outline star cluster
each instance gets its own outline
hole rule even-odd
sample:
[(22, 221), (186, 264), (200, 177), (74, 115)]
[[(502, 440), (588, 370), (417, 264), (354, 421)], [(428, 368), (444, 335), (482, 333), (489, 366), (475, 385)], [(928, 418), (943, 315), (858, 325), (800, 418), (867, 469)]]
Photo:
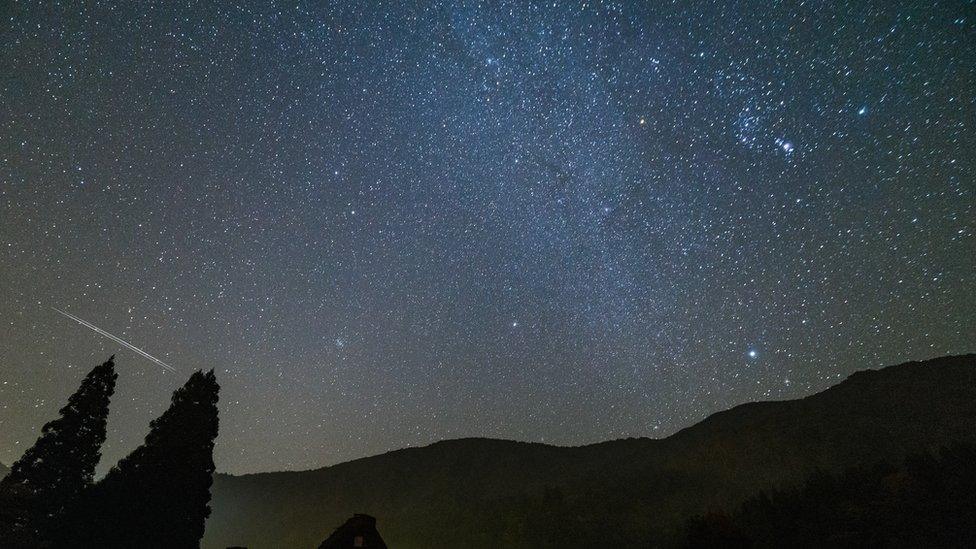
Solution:
[[(446, 438), (484, 436), (573, 444), (630, 436), (664, 436), (710, 413), (748, 400), (797, 397), (827, 386), (856, 369), (973, 350), (976, 312), (976, 5), (971, 1), (717, 2), (529, 1), (71, 2), (11, 0), (0, 11), (0, 462), (9, 463), (25, 450), (88, 369), (118, 350), (120, 376), (105, 454), (111, 462), (139, 443), (149, 420), (165, 409), (171, 391), (195, 368), (214, 368), (222, 385), (217, 467), (233, 472), (312, 467)], [(138, 345), (180, 370), (175, 376), (56, 315), (51, 306), (66, 310)]]

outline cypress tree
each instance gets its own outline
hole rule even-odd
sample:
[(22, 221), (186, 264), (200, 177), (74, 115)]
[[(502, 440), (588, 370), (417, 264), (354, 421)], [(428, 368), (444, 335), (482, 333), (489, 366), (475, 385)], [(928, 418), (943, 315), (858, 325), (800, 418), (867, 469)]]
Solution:
[(191, 376), (184, 386), (174, 392), (169, 409), (150, 423), (150, 431), (142, 445), (118, 463), (91, 491), (70, 529), (72, 539), (62, 540), (65, 546), (114, 548), (145, 547), (173, 548), (198, 547), (210, 509), (210, 489), (214, 470), (213, 449), (218, 430), (218, 413), (217, 406), (219, 386), (212, 370), (205, 374), (198, 371)]
[(106, 422), (110, 398), (114, 391), (116, 379), (113, 356), (106, 362), (96, 367), (85, 377), (80, 386), (60, 411), (60, 417), (44, 425), (40, 437), (11, 468), (10, 472), (0, 483), (0, 547), (38, 546), (46, 544), (51, 535), (51, 530), (65, 511), (91, 483), (100, 455), (100, 448), (106, 437)]

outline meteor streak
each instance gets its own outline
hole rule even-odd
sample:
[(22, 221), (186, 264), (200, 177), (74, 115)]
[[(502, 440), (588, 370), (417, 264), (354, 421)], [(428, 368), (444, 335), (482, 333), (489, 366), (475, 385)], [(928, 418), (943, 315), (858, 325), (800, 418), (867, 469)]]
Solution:
[(174, 372), (178, 371), (175, 368), (118, 337), (105, 331), (98, 327), (82, 319), (54, 307), (50, 307), (55, 311), (68, 318), (125, 347), (170, 371)]

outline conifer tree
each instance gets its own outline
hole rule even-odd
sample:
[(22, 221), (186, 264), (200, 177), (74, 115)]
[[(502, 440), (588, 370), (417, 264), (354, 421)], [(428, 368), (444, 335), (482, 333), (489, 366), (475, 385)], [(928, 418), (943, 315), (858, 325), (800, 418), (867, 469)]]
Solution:
[(217, 406), (219, 386), (212, 370), (205, 374), (198, 371), (191, 376), (184, 386), (174, 392), (169, 409), (150, 423), (150, 431), (142, 445), (121, 461), (91, 490), (70, 531), (72, 539), (62, 541), (65, 546), (111, 548), (148, 547), (171, 548), (198, 547), (210, 509), (210, 489), (214, 470), (213, 449), (218, 430), (218, 413)]
[(11, 468), (9, 473), (0, 483), (0, 547), (36, 546), (43, 545), (50, 539), (51, 530), (64, 512), (91, 483), (100, 455), (100, 448), (106, 437), (106, 424), (109, 402), (114, 391), (116, 379), (113, 356), (106, 362), (96, 367), (85, 377), (80, 386), (60, 411), (60, 417), (44, 425), (40, 437)]

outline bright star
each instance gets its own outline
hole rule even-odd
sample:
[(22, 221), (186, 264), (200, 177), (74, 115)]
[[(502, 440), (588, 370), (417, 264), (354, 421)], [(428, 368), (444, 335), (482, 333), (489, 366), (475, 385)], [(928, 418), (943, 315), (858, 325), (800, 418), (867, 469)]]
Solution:
[(749, 350), (748, 353), (747, 353), (750, 358), (755, 358), (759, 355), (758, 354), (756, 350)]

